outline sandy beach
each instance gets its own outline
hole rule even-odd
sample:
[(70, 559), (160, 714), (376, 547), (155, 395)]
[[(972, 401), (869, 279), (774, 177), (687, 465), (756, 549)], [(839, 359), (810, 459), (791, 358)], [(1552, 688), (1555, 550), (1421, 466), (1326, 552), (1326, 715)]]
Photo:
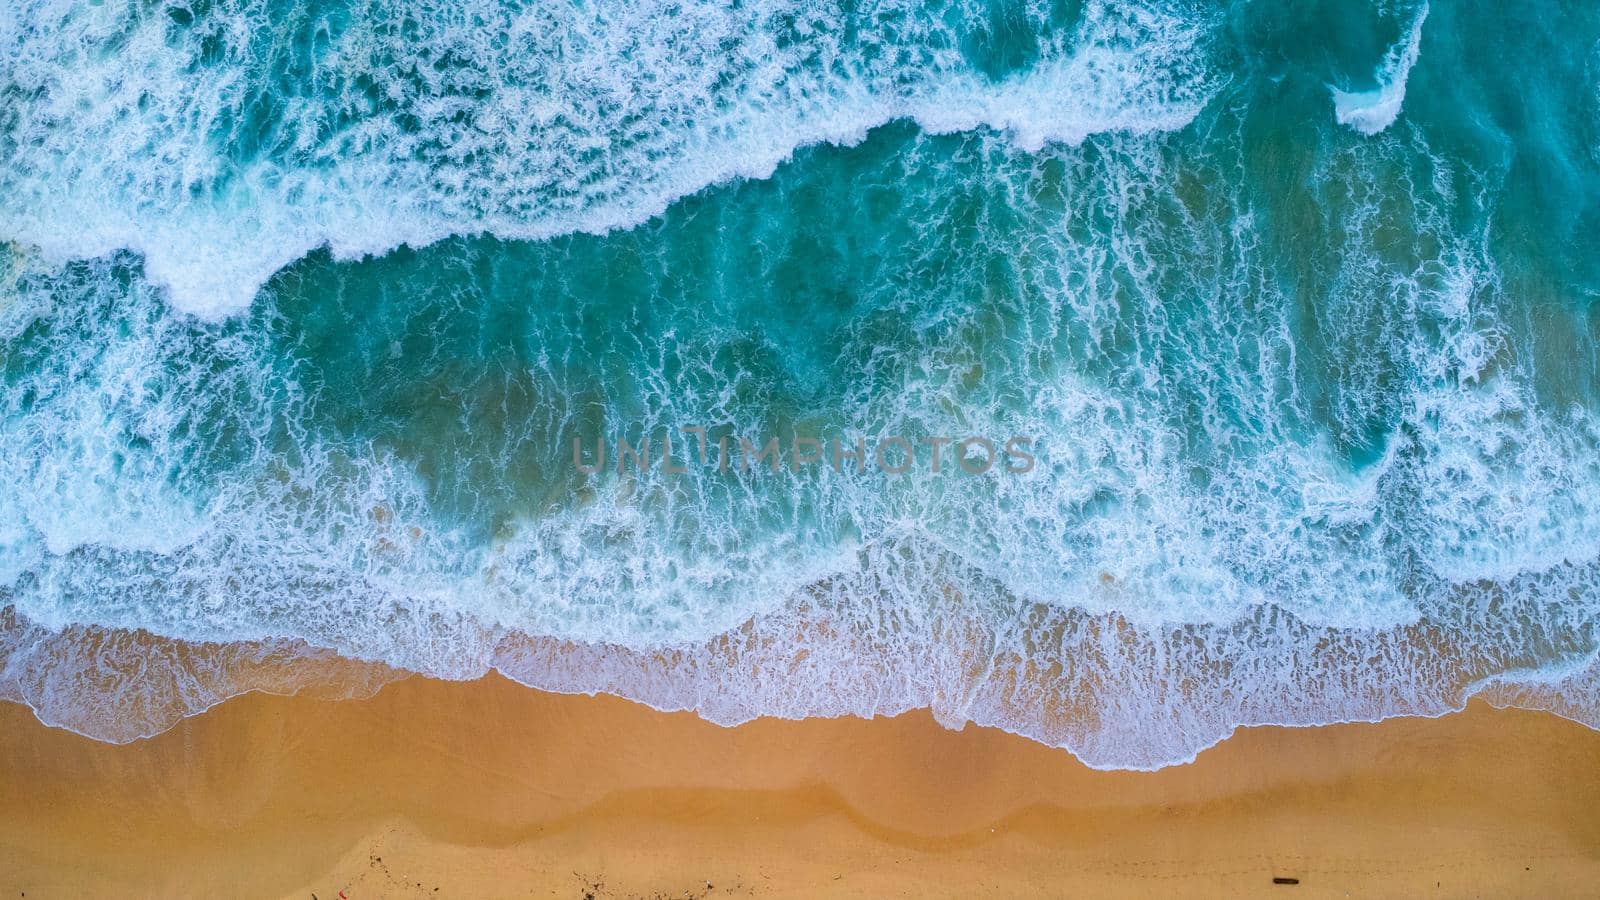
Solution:
[(150, 740), (117, 747), (42, 726), (20, 705), (0, 706), (0, 897), (78, 896), (489, 897), (943, 896), (1006, 895), (1571, 896), (1600, 875), (1600, 735), (1552, 715), (1483, 707), (1443, 718), (1307, 729), (1245, 729), (1190, 764), (1153, 773), (1094, 772), (1061, 752), (991, 729), (944, 730), (923, 713), (878, 720), (757, 721), (732, 730), (614, 698), (543, 695), (498, 678), (455, 684), (412, 677), (367, 700), (332, 701), (252, 695), (227, 703)]

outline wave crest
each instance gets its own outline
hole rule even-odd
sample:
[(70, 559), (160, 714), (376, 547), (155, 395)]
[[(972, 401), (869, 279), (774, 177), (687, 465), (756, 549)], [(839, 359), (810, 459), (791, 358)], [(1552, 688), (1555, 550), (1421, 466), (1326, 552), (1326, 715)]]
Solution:
[(178, 308), (212, 318), (242, 311), (273, 272), (318, 246), (349, 258), (466, 233), (531, 239), (633, 226), (701, 188), (739, 177), (765, 177), (798, 147), (821, 142), (853, 143), (885, 121), (910, 117), (934, 132), (987, 127), (1013, 133), (1024, 145), (1079, 141), (1092, 132), (1179, 129), (1197, 113), (1212, 88), (1203, 60), (1206, 17), (1180, 4), (1091, 0), (1073, 16), (1044, 1), (1017, 4), (1011, 26), (961, 2), (937, 9), (898, 0), (847, 13), (805, 2), (566, 4), (376, 0), (335, 5), (229, 0), (212, 4), (114, 2), (79, 8), (29, 0), (8, 8), (0, 34), (0, 95), (10, 98), (0, 115), (0, 237), (31, 245), (60, 261), (133, 248)]

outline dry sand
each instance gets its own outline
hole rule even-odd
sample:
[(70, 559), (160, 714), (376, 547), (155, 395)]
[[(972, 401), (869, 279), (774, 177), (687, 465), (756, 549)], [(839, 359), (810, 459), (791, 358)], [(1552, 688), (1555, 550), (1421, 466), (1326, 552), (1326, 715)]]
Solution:
[(1550, 715), (1483, 707), (1440, 719), (1306, 729), (1245, 730), (1188, 765), (1151, 773), (1096, 773), (1066, 754), (990, 729), (943, 730), (924, 713), (879, 720), (760, 721), (727, 730), (686, 714), (662, 714), (619, 699), (545, 695), (496, 679), (448, 684), (413, 677), (360, 702), (253, 696), (234, 700), (153, 739), (119, 748), (43, 727), (23, 707), (0, 703), (0, 897), (368, 897), (1076, 896), (1580, 896), (1600, 886), (1600, 734)]

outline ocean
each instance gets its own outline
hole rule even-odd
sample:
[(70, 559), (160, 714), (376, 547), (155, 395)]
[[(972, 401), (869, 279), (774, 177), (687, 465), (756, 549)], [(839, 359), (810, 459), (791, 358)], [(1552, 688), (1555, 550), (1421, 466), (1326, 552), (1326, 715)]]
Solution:
[(1185, 762), (1243, 725), (1311, 725), (1449, 713), (1475, 697), (1600, 723), (1600, 7), (1544, 0), (1510, 6), (1478, 0), (837, 2), (306, 0), (19, 0), (0, 9), (0, 695), (29, 705), (43, 721), (107, 741), (135, 741), (246, 690), (361, 695), (400, 671), (463, 680), (494, 670), (536, 689), (619, 695), (729, 725), (762, 716), (890, 715), (925, 706), (946, 726), (993, 725), (1064, 749), (1096, 768), (1150, 769)]

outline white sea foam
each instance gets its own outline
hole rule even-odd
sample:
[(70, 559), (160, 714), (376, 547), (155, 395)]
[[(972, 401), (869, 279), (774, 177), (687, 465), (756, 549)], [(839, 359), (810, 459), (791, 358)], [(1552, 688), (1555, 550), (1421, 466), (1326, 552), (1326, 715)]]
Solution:
[[(1040, 203), (1039, 162), (998, 140), (976, 139), (994, 188), (1039, 238), (1021, 247), (1005, 232), (962, 237), (966, 252), (1009, 262), (1016, 283), (985, 304), (889, 296), (941, 326), (868, 356), (845, 425), (865, 432), (1035, 434), (1043, 463), (1031, 479), (902, 480), (755, 474), (696, 488), (616, 479), (482, 543), (436, 515), (413, 463), (363, 441), (335, 442), (304, 430), (317, 398), (245, 331), (170, 315), (149, 285), (114, 258), (63, 268), (25, 257), (0, 332), (18, 338), (32, 321), (51, 324), (0, 401), (0, 482), (16, 487), (0, 508), (0, 580), (10, 612), (0, 693), (30, 703), (45, 720), (116, 741), (141, 737), (239, 690), (303, 683), (282, 670), (325, 651), (454, 679), (498, 669), (529, 685), (564, 691), (610, 691), (729, 724), (759, 716), (872, 715), (930, 706), (944, 724), (990, 723), (1072, 751), (1094, 766), (1148, 768), (1184, 761), (1242, 724), (1310, 724), (1445, 712), (1475, 693), (1597, 721), (1586, 679), (1599, 612), (1600, 430), (1587, 410), (1542, 408), (1528, 372), (1507, 358), (1495, 299), (1505, 290), (1482, 234), (1458, 233), (1440, 198), (1471, 195), (1436, 178), (1398, 205), (1380, 176), (1389, 142), (1363, 142), (1327, 156), (1309, 181), (1348, 242), (1313, 310), (1319, 340), (1393, 358), (1407, 380), (1389, 385), (1363, 369), (1341, 374), (1324, 420), (1364, 422), (1374, 409), (1393, 410), (1376, 456), (1357, 469), (1306, 428), (1296, 381), (1295, 307), (1262, 257), (1262, 235), (1241, 192), (1216, 222), (1180, 219), (1179, 166), (1201, 164), (1148, 140), (1105, 141), (1091, 152), (1053, 151), (1061, 194)], [(716, 341), (675, 337), (652, 349), (635, 403), (662, 423), (724, 421), (759, 430), (760, 400), (737, 395), (743, 373), (707, 365)], [(942, 284), (957, 298), (994, 296), (987, 266), (960, 266)], [(196, 659), (169, 647), (148, 664), (131, 630), (212, 646)], [(905, 213), (937, 240), (948, 199), (933, 191)], [(1002, 353), (976, 339), (994, 317), (1009, 323)], [(692, 394), (668, 374), (698, 368), (715, 375)], [(237, 435), (238, 458), (212, 459), (215, 431)], [(975, 365), (1002, 368), (985, 389), (963, 387)], [(1206, 260), (1205, 266), (1150, 266), (1151, 258)], [(182, 423), (222, 420), (202, 435)]]
[(52, 630), (18, 620), (9, 609), (0, 612), (0, 699), (28, 705), (43, 722), (103, 741), (124, 743), (158, 734), (186, 716), (200, 713), (232, 697), (253, 691), (283, 695), (302, 694), (340, 699), (369, 696), (401, 674), (385, 668), (353, 662), (293, 640), (207, 645), (162, 639), (146, 633), (79, 627)]
[(1395, 122), (1401, 112), (1411, 71), (1420, 57), (1422, 30), (1430, 9), (1425, 1), (1417, 13), (1408, 32), (1401, 41), (1392, 46), (1374, 74), (1379, 86), (1375, 89), (1366, 91), (1347, 91), (1331, 86), (1337, 121), (1367, 135), (1375, 135), (1385, 130)]
[[(96, 257), (124, 247), (143, 254), (147, 275), (182, 309), (211, 319), (240, 311), (275, 270), (320, 245), (344, 259), (481, 231), (528, 239), (637, 224), (680, 197), (736, 177), (765, 177), (800, 146), (859, 141), (869, 128), (903, 117), (936, 131), (988, 127), (1008, 131), (1029, 147), (1113, 130), (1135, 132), (1183, 127), (1210, 95), (1202, 53), (1206, 23), (1162, 5), (1091, 0), (1077, 23), (1050, 23), (1050, 3), (1032, 4), (1027, 13), (1045, 37), (1036, 64), (995, 80), (980, 73), (961, 51), (965, 33), (913, 4), (878, 4), (859, 16), (791, 0), (742, 5), (665, 3), (499, 5), (377, 0), (335, 10), (235, 0), (198, 11), (120, 1), (78, 8), (32, 0), (9, 9), (0, 36), (1, 78), (13, 102), (0, 120), (0, 238), (26, 242), (56, 260)], [(981, 22), (980, 11), (954, 10), (948, 20)]]

